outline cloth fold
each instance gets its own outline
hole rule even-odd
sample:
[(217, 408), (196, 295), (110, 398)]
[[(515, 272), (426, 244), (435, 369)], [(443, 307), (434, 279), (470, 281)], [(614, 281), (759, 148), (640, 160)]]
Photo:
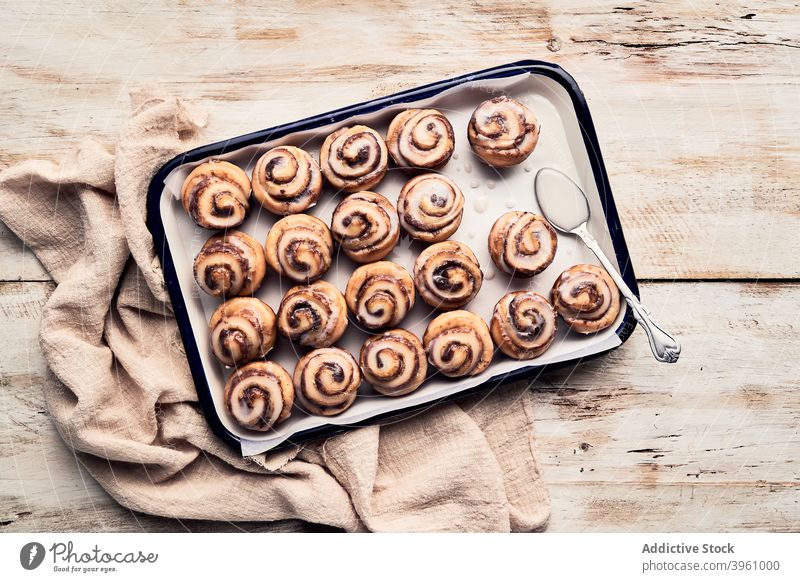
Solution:
[(212, 434), (200, 410), (152, 239), (146, 227), (146, 190), (153, 173), (170, 158), (195, 145), (207, 120), (203, 111), (170, 95), (148, 90), (132, 94), (133, 111), (113, 153), (93, 139), (83, 140), (63, 162), (27, 161), (0, 173), (0, 219), (32, 250), (58, 284), (43, 310), (40, 343), (49, 371), (44, 388), (48, 410), (63, 439), (94, 478), (123, 506), (150, 514), (186, 519), (269, 521), (295, 518), (352, 531), (533, 531), (546, 527), (550, 503), (536, 460), (531, 395), (524, 384), (505, 386), (483, 395), (436, 406), (391, 423), (349, 431), (323, 441), (243, 459)]

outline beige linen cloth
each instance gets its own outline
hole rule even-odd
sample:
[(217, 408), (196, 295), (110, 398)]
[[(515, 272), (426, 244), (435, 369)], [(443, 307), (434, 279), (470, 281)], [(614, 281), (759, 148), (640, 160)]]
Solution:
[(536, 459), (531, 398), (524, 385), (512, 385), (461, 402), (441, 404), (401, 422), (359, 429), (301, 447), (244, 459), (214, 436), (201, 413), (145, 217), (146, 189), (153, 174), (165, 161), (195, 145), (206, 119), (200, 110), (178, 99), (151, 90), (132, 95), (133, 112), (113, 153), (94, 140), (85, 140), (61, 164), (29, 160), (0, 174), (0, 219), (30, 247), (58, 284), (43, 310), (40, 345), (51, 372), (44, 388), (48, 409), (63, 438), (94, 478), (123, 506), (150, 514), (186, 519), (270, 521), (294, 518), (354, 531), (531, 531), (545, 528), (549, 515), (549, 498)]

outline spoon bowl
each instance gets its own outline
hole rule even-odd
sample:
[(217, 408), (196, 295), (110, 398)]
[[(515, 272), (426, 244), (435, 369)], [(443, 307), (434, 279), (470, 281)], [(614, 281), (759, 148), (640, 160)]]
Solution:
[(547, 219), (556, 229), (566, 233), (572, 233), (575, 229), (588, 222), (591, 215), (587, 197), (583, 191), (569, 176), (554, 168), (545, 167), (540, 169), (537, 173), (534, 180), (534, 191), (539, 207)]

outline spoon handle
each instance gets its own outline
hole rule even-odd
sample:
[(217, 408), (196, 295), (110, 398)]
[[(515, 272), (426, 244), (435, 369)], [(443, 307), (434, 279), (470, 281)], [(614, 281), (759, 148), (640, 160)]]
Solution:
[(678, 341), (660, 327), (651, 319), (649, 311), (641, 304), (615, 267), (602, 250), (597, 241), (588, 231), (585, 223), (572, 231), (580, 237), (588, 247), (597, 257), (616, 284), (631, 307), (635, 318), (646, 332), (653, 355), (659, 362), (676, 363), (682, 350)]

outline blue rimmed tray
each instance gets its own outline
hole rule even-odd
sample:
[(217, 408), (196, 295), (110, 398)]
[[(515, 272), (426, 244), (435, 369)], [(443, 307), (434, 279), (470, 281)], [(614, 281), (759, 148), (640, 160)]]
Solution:
[[(455, 381), (435, 376), (413, 394), (395, 399), (379, 396), (364, 386), (354, 407), (335, 418), (310, 417), (297, 408), (290, 419), (266, 434), (243, 430), (228, 417), (220, 401), (227, 371), (212, 358), (208, 344), (207, 322), (218, 301), (199, 292), (193, 280), (191, 262), (210, 232), (198, 228), (184, 213), (176, 196), (184, 177), (196, 165), (210, 158), (225, 158), (250, 171), (260, 153), (283, 143), (306, 147), (316, 158), (322, 138), (336, 128), (349, 123), (366, 123), (384, 134), (390, 119), (403, 108), (422, 106), (439, 108), (447, 114), (456, 131), (456, 155), (441, 171), (459, 183), (467, 199), (464, 221), (453, 239), (467, 243), (476, 253), (487, 276), (478, 298), (468, 307), (488, 320), (493, 305), (505, 291), (530, 287), (545, 294), (562, 269), (580, 262), (596, 263), (596, 259), (574, 239), (560, 236), (555, 263), (531, 281), (511, 279), (493, 270), (486, 246), (486, 235), (494, 220), (510, 208), (538, 211), (531, 187), (537, 168), (553, 165), (566, 172), (585, 189), (593, 209), (590, 228), (609, 256), (615, 257), (627, 284), (639, 294), (588, 106), (575, 80), (556, 64), (525, 60), (461, 76), (191, 150), (169, 161), (153, 176), (148, 193), (148, 227), (152, 233), (202, 408), (212, 429), (220, 438), (245, 454), (255, 454), (291, 442), (324, 437), (344, 429), (378, 421), (466, 393), (498, 387), (502, 383), (535, 376), (547, 366), (571, 364), (620, 346), (629, 336), (634, 326), (633, 314), (627, 308), (610, 330), (588, 337), (571, 334), (562, 325), (553, 347), (539, 359), (527, 362), (511, 361), (498, 352), (490, 368), (480, 376)], [(487, 97), (503, 93), (529, 104), (543, 124), (538, 147), (522, 166), (499, 171), (481, 165), (471, 152), (466, 139), (466, 122), (475, 106)], [(291, 284), (270, 273), (257, 295), (276, 310), (282, 294)], [(262, 241), (276, 218), (255, 207), (242, 228)], [(355, 264), (339, 255), (325, 278), (343, 290)], [(294, 347), (282, 337), (270, 357), (291, 371), (298, 356)], [(407, 174), (392, 169), (376, 189), (394, 201)], [(433, 311), (420, 302), (403, 325), (420, 336)], [(330, 213), (340, 198), (327, 188), (311, 212), (329, 223)], [(409, 267), (421, 247), (404, 239), (389, 259)], [(355, 354), (366, 335), (350, 327), (341, 345)]]

